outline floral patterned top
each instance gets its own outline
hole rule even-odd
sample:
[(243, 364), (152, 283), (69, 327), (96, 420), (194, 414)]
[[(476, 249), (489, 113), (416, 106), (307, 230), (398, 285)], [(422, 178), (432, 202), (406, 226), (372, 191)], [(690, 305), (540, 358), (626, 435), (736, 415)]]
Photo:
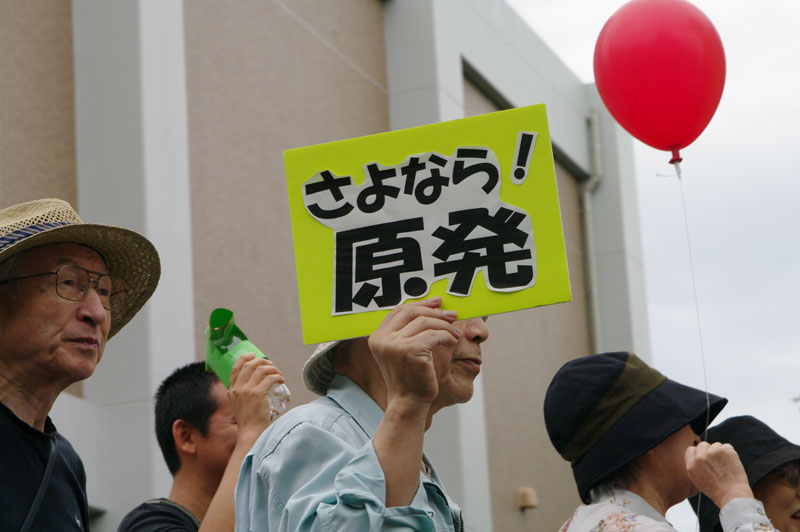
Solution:
[[(634, 493), (624, 490), (616, 490), (607, 499), (597, 503), (579, 506), (573, 515), (561, 528), (559, 532), (676, 532), (669, 522), (643, 499)], [(777, 532), (770, 523), (760, 502), (754, 499), (738, 498), (730, 501), (720, 512), (720, 520), (724, 532)]]

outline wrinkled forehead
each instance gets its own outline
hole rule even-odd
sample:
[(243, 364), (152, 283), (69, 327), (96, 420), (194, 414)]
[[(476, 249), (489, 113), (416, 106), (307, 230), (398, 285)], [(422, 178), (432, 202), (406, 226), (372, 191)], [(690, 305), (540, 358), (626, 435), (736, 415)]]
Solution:
[(80, 266), (86, 269), (102, 273), (109, 273), (103, 257), (93, 248), (78, 243), (53, 243), (33, 248), (20, 253), (17, 258), (17, 267), (25, 274), (37, 273), (43, 270), (51, 270), (65, 264)]

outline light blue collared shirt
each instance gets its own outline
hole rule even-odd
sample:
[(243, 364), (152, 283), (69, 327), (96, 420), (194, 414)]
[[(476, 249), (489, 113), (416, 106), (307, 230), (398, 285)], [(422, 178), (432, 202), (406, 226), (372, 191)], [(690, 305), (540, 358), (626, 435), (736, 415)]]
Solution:
[(385, 508), (385, 478), (371, 441), (383, 414), (382, 409), (349, 378), (337, 374), (329, 387), (327, 396), (291, 410), (274, 422), (261, 436), (243, 462), (236, 490), (236, 532), (389, 531), (409, 530), (418, 531), (463, 531), (461, 511), (446, 494), (443, 486), (429, 462), (423, 457), (429, 474), (420, 473), (420, 484), (409, 506)]

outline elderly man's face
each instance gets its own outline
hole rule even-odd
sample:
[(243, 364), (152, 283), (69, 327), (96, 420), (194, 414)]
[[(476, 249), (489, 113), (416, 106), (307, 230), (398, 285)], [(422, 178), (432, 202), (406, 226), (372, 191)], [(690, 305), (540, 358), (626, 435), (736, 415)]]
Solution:
[(434, 363), (437, 371), (439, 388), (437, 396), (432, 405), (435, 409), (469, 401), (473, 393), (473, 382), (479, 373), (482, 361), (481, 348), (480, 344), (488, 339), (489, 332), (485, 320), (480, 317), (458, 321), (454, 324), (464, 333), (454, 348), (440, 346), (434, 349)]
[[(11, 282), (9, 288), (13, 295), (0, 290), (0, 362), (7, 367), (23, 368), (23, 373), (35, 375), (43, 380), (68, 384), (90, 377), (102, 356), (111, 323), (110, 311), (103, 307), (93, 284), (80, 301), (65, 300), (56, 293), (56, 275), (46, 275)], [(73, 265), (95, 272), (108, 273), (105, 263), (98, 253), (89, 247), (76, 244), (59, 243), (42, 246), (20, 254), (17, 259), (18, 277), (53, 271), (64, 265)]]

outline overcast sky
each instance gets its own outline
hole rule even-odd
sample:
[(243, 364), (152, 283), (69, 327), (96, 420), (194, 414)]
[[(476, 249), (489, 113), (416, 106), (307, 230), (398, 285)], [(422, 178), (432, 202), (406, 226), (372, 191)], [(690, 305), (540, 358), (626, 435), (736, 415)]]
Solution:
[[(682, 151), (683, 186), (700, 311), (700, 327), (696, 317), (686, 232), (681, 201), (681, 186), (676, 178), (656, 175), (673, 173), (666, 154), (634, 140), (653, 364), (670, 378), (704, 389), (701, 355), (701, 333), (709, 390), (731, 401), (718, 419), (751, 413), (794, 442), (800, 444), (800, 404), (791, 400), (800, 394), (800, 132), (800, 3), (795, 0), (699, 0), (692, 2), (708, 16), (720, 34), (726, 54), (727, 76), (721, 103), (710, 124), (697, 141)], [(604, 23), (625, 1), (613, 0), (508, 0), (515, 9), (582, 80), (593, 83), (592, 61), (595, 41)], [(693, 530), (695, 525), (691, 511), (682, 507), (667, 514), (679, 531)]]

